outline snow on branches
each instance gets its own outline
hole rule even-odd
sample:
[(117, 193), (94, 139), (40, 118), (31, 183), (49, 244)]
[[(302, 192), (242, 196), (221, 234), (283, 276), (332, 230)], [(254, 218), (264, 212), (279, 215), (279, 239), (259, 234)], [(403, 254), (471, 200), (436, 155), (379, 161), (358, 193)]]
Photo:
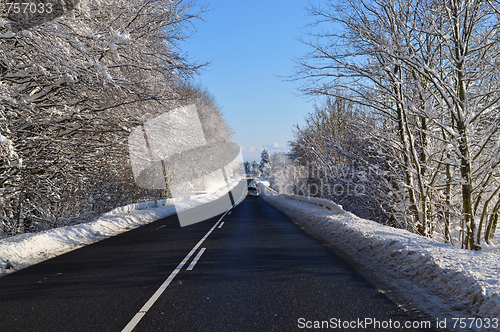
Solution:
[(193, 100), (205, 100), (205, 122), (219, 137), (232, 134), (209, 96), (189, 86), (190, 79), (200, 65), (187, 59), (178, 44), (190, 36), (196, 21), (206, 9), (193, 1), (163, 1), (141, 0), (132, 2), (123, 0), (93, 1), (84, 0), (78, 2), (74, 9), (57, 18), (27, 30), (13, 32), (4, 24), (0, 24), (0, 165), (0, 194), (3, 202), (0, 208), (0, 230), (10, 234), (60, 225), (85, 216), (90, 217), (119, 205), (158, 196), (160, 192), (141, 190), (134, 183), (127, 152), (127, 136), (132, 128), (142, 124), (150, 118)]
[[(369, 116), (374, 114), (371, 133), (379, 133), (376, 148), (391, 165), (398, 165), (394, 187), (405, 194), (404, 205), (393, 199), (395, 191), (387, 189), (383, 195), (390, 206), (403, 206), (402, 214), (388, 211), (396, 221), (403, 215), (411, 216), (410, 227), (423, 236), (433, 236), (437, 230), (446, 242), (453, 242), (465, 248), (479, 250), (493, 239), (500, 209), (500, 157), (498, 153), (500, 126), (499, 104), (500, 96), (499, 66), (500, 42), (497, 37), (500, 30), (498, 3), (479, 0), (425, 1), (416, 2), (407, 0), (383, 1), (328, 1), (325, 7), (310, 7), (310, 13), (318, 19), (311, 27), (319, 27), (317, 34), (311, 28), (310, 39), (303, 42), (312, 48), (311, 53), (298, 60), (299, 69), (293, 78), (305, 82), (302, 90), (305, 94), (322, 95), (345, 99), (363, 107)], [(393, 181), (394, 175), (388, 181)]]

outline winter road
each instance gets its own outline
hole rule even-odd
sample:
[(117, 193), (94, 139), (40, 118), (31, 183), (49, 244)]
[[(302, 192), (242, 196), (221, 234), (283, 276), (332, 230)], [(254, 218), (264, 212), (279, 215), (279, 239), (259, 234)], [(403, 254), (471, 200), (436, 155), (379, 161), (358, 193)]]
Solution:
[(161, 331), (280, 331), (311, 330), (316, 321), (328, 321), (330, 327), (348, 320), (352, 331), (393, 330), (373, 328), (362, 323), (376, 320), (381, 324), (398, 321), (402, 323), (417, 320), (403, 312), (321, 243), (304, 232), (282, 213), (268, 204), (261, 198), (247, 197), (242, 203), (225, 215), (183, 228), (180, 227), (176, 216), (169, 217), (0, 278), (0, 331), (7, 331)]

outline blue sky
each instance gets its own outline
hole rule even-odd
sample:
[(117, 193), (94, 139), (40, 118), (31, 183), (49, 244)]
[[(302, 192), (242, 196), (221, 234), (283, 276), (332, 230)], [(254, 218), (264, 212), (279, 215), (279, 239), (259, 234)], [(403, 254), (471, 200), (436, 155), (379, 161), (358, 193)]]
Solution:
[(287, 151), (287, 142), (293, 139), (293, 125), (303, 123), (305, 115), (313, 110), (314, 103), (301, 96), (296, 96), (298, 83), (286, 82), (278, 76), (292, 75), (294, 68), (293, 58), (303, 56), (309, 49), (297, 40), (301, 35), (301, 28), (312, 20), (304, 9), (309, 1), (289, 0), (246, 1), (236, 0), (211, 0), (210, 5), (211, 10), (203, 16), (207, 22), (199, 22), (197, 33), (180, 46), (191, 58), (202, 62), (210, 60), (211, 64), (195, 80), (210, 91), (221, 108), (225, 118), (235, 132), (234, 141), (242, 147), (245, 160), (260, 160), (260, 154), (263, 148), (267, 148), (271, 151)]

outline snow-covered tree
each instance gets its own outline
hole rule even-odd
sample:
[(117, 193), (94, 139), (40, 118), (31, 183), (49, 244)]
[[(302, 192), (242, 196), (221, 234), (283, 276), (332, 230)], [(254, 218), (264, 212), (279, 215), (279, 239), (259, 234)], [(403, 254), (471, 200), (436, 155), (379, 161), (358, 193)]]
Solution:
[(229, 140), (233, 136), (233, 132), (222, 115), (221, 109), (217, 104), (214, 97), (207, 89), (200, 86), (196, 86), (186, 85), (183, 89), (184, 91), (181, 99), (185, 99), (185, 104), (192, 104), (196, 105), (199, 117), (208, 143), (225, 140)]
[(252, 168), (250, 162), (246, 161), (244, 163), (245, 173), (248, 174), (248, 175), (253, 173), (252, 170)]
[(269, 171), (268, 179), (270, 184), (273, 189), (280, 193), (289, 194), (297, 194), (308, 195), (307, 188), (307, 172), (305, 168), (296, 163), (284, 152), (275, 152), (271, 157), (272, 162)]
[(404, 228), (408, 228), (405, 205), (406, 196), (401, 192), (404, 188), (395, 186), (404, 180), (394, 161), (386, 158), (387, 154), (380, 149), (379, 143), (384, 133), (379, 126), (379, 119), (362, 113), (359, 106), (342, 98), (329, 97), (322, 105), (315, 107), (315, 112), (308, 115), (304, 125), (296, 126), (289, 156), (296, 166), (304, 167), (306, 174), (301, 176), (301, 185), (295, 187), (309, 195), (325, 197), (337, 202), (349, 210), (363, 217)]
[(385, 193), (395, 207), (395, 201), (391, 199), (395, 192), (403, 192), (409, 203), (396, 218), (410, 214), (414, 219), (408, 223), (419, 233), (431, 237), (435, 228), (443, 228), (445, 240), (451, 242), (451, 223), (460, 222), (462, 247), (479, 250), (482, 230), (486, 231), (485, 240), (489, 241), (494, 223), (498, 214), (498, 193), (500, 189), (497, 146), (499, 125), (498, 116), (499, 83), (498, 79), (498, 3), (482, 1), (414, 1), (402, 0), (380, 1), (327, 1), (327, 7), (311, 7), (310, 12), (318, 18), (316, 24), (324, 27), (305, 43), (312, 47), (312, 53), (299, 60), (300, 70), (294, 78), (306, 80), (303, 90), (307, 94), (341, 97), (365, 107), (370, 114), (377, 114), (380, 118), (376, 124), (378, 138), (371, 141), (370, 146), (381, 154), (379, 159), (385, 160), (381, 169), (378, 165), (375, 171), (382, 176), (385, 166), (389, 172), (395, 172), (388, 181), (394, 189)]
[(262, 175), (262, 176), (266, 176), (269, 174), (269, 170), (272, 164), (271, 159), (270, 153), (269, 153), (268, 149), (264, 149), (261, 153), (261, 160), (259, 165), (259, 169)]
[(251, 164), (252, 174), (255, 176), (260, 176), (259, 163), (257, 161), (253, 161)]
[[(114, 206), (159, 196), (159, 191), (148, 191), (137, 188), (134, 183), (126, 144), (128, 135), (134, 127), (141, 125), (150, 118), (187, 103), (199, 104), (200, 118), (207, 132), (207, 140), (215, 141), (230, 137), (231, 132), (214, 102), (205, 91), (189, 86), (189, 79), (200, 65), (190, 61), (182, 54), (179, 43), (191, 35), (194, 24), (204, 10), (193, 1), (157, 1), (143, 0), (132, 2), (123, 0), (95, 1), (81, 0), (74, 10), (41, 25), (20, 32), (11, 32), (0, 17), (0, 134), (9, 139), (22, 165), (0, 173), (0, 187), (3, 205), (0, 217), (7, 232), (15, 233), (19, 227), (29, 230), (49, 227), (108, 210)], [(4, 194), (8, 183), (10, 196)]]

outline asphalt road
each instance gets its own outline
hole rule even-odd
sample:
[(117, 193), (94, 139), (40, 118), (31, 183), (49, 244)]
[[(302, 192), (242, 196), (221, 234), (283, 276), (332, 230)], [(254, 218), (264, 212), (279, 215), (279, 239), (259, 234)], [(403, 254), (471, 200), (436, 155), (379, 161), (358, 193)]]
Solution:
[[(359, 275), (324, 245), (305, 233), (281, 212), (269, 205), (261, 198), (248, 197), (223, 217), (219, 216), (203, 222), (181, 228), (175, 215), (0, 278), (0, 331), (161, 331), (284, 331), (311, 330), (315, 321), (327, 321), (330, 327), (348, 320), (351, 327), (348, 331), (387, 331), (396, 329), (378, 329), (362, 323), (377, 320), (382, 327), (391, 324), (417, 321), (416, 317), (409, 316)], [(192, 262), (198, 255), (199, 259), (194, 267)]]

